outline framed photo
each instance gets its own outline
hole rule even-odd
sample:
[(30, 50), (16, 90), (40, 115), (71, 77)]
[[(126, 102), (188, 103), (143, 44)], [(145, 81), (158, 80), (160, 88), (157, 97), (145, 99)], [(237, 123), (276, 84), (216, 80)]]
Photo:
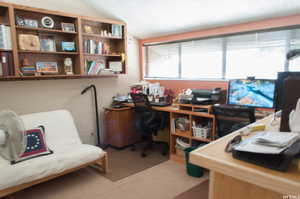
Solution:
[(75, 42), (68, 42), (62, 41), (61, 44), (62, 51), (71, 52), (75, 52), (76, 51)]
[(85, 25), (84, 28), (84, 32), (88, 34), (93, 34), (93, 30), (91, 26), (87, 25)]
[(109, 64), (109, 69), (112, 69), (113, 72), (122, 72), (122, 67), (123, 69), (122, 64), (122, 62), (118, 61), (110, 61)]
[(113, 37), (117, 37), (122, 38), (122, 26), (120, 25), (112, 24), (112, 35)]
[(41, 51), (46, 52), (56, 52), (56, 46), (54, 38), (48, 37), (42, 38), (44, 37), (40, 38), (40, 45)]
[(61, 23), (62, 29), (63, 31), (72, 32), (76, 32), (75, 27), (75, 25), (71, 23)]
[(25, 26), (25, 22), (23, 17), (22, 16), (18, 16), (17, 14), (15, 21), (16, 19), (16, 25), (19, 26)]
[(36, 65), (36, 71), (40, 73), (58, 73), (58, 67), (57, 62), (37, 62)]
[(24, 25), (25, 27), (34, 28), (38, 28), (38, 21), (37, 20), (29, 19), (24, 19)]

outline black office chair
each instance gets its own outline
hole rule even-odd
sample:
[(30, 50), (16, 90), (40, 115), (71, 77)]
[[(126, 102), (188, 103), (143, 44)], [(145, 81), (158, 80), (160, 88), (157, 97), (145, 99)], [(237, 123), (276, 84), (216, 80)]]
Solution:
[[(161, 112), (155, 111), (151, 108), (147, 95), (143, 94), (131, 94), (131, 97), (135, 105), (134, 109), (135, 115), (135, 126), (138, 131), (142, 133), (142, 137), (146, 142), (142, 150), (141, 155), (142, 157), (146, 157), (146, 151), (151, 148), (153, 143), (152, 136), (157, 134), (158, 131), (164, 129), (166, 125), (168, 117), (163, 113)], [(162, 155), (167, 155), (168, 151), (168, 144), (166, 143), (161, 143), (163, 144), (163, 148)], [(132, 150), (135, 150), (135, 146), (133, 146)]]
[(213, 106), (212, 111), (216, 118), (217, 135), (218, 137), (222, 137), (228, 134), (246, 126), (256, 121), (255, 114), (255, 109), (250, 107), (245, 107), (225, 106), (219, 105), (217, 106)]

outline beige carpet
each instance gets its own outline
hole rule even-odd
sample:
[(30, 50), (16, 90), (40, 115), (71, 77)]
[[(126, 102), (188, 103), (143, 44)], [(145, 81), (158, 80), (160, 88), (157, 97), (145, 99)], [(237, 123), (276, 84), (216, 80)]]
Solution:
[(135, 151), (131, 151), (130, 147), (122, 150), (118, 150), (111, 148), (107, 149), (108, 156), (109, 158), (109, 162), (110, 172), (104, 176), (113, 181), (117, 181), (124, 178), (152, 167), (161, 163), (168, 160), (169, 158), (170, 157), (161, 155), (161, 150), (160, 145), (155, 145), (152, 149), (147, 152), (147, 157), (143, 158), (141, 156), (141, 151), (142, 145), (137, 145)]
[(174, 198), (172, 199), (208, 199), (209, 186), (209, 182), (207, 179), (206, 181), (196, 186), (185, 192), (180, 194)]
[(116, 182), (111, 181), (101, 175), (96, 171), (90, 168), (81, 170), (45, 183), (40, 184), (15, 194), (14, 195), (15, 199), (94, 199), (171, 199), (180, 194), (189, 190), (207, 179), (207, 175), (201, 178), (192, 178), (186, 174), (184, 166), (172, 161), (167, 161), (158, 165), (135, 174)]

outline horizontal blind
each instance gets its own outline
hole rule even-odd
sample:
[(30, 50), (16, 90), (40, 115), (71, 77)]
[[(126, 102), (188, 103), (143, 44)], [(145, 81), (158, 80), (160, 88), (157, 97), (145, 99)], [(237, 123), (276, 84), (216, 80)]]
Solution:
[(200, 40), (185, 42), (181, 43), (182, 61), (181, 63), (182, 67), (182, 77), (187, 79), (191, 78), (192, 79), (211, 79), (222, 78), (222, 60), (223, 62), (222, 54), (223, 56), (222, 49), (222, 38), (217, 38), (211, 39)]
[(148, 68), (148, 72), (147, 77), (159, 77), (174, 78), (178, 78), (179, 76), (178, 72), (179, 64), (179, 44), (166, 44), (162, 45), (150, 46), (145, 47), (147, 48), (147, 57), (146, 64)]

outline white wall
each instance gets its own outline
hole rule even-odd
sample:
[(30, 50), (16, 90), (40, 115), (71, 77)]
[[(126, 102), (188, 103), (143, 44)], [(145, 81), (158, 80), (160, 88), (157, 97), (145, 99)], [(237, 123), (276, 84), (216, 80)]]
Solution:
[[(139, 79), (138, 54), (138, 44), (134, 37), (129, 36), (128, 41), (128, 75), (121, 75), (117, 78), (87, 79), (63, 80), (18, 81), (0, 82), (0, 110), (9, 109), (13, 110), (20, 114), (30, 113), (60, 109), (68, 109), (72, 114), (74, 118), (81, 137), (84, 143), (95, 143), (96, 136), (91, 136), (91, 133), (96, 133), (96, 128), (93, 99), (90, 91), (84, 95), (80, 95), (81, 90), (90, 84), (95, 84), (98, 92), (99, 108), (103, 114), (102, 107), (110, 105), (112, 96), (118, 93), (122, 93), (126, 94), (129, 90), (129, 85), (138, 81)], [(100, 17), (107, 17), (87, 5), (84, 1), (76, 0), (8, 0), (4, 2), (20, 4), (29, 6), (61, 11), (80, 15)], [(100, 121), (101, 127), (103, 127), (102, 121)]]

